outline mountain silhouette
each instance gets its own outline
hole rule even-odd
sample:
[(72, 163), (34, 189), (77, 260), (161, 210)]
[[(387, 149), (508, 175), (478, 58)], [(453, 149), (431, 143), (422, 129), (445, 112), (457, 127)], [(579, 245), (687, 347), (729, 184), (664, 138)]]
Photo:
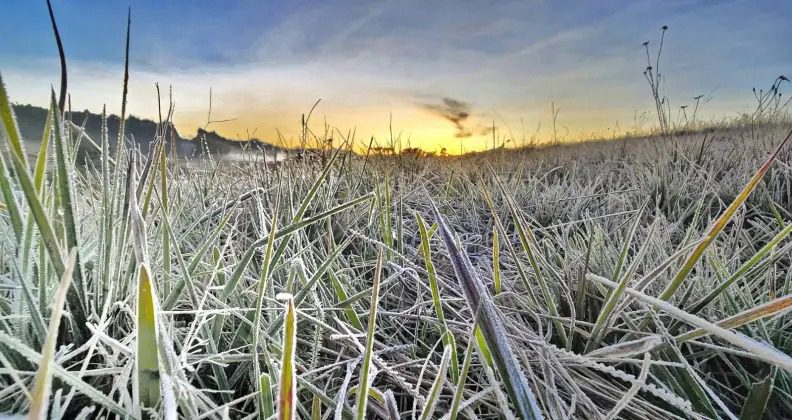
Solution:
[[(258, 139), (254, 139), (242, 141), (226, 138), (214, 131), (209, 131), (199, 128), (194, 138), (183, 138), (171, 123), (166, 139), (175, 141), (171, 146), (179, 157), (201, 157), (208, 153), (217, 156), (239, 156), (239, 152), (247, 150), (263, 151), (268, 154), (278, 154), (287, 150)], [(47, 116), (47, 109), (30, 105), (13, 105), (22, 138), (29, 144), (40, 142)], [(148, 153), (155, 139), (158, 124), (150, 120), (130, 116), (126, 119), (124, 134), (127, 147), (139, 147), (143, 153)], [(79, 127), (85, 127), (84, 133), (98, 145), (101, 141), (101, 115), (85, 111), (66, 113), (70, 120)], [(107, 118), (108, 141), (111, 150), (115, 150), (120, 124), (120, 117), (110, 114)], [(81, 141), (80, 154), (96, 155), (98, 150)], [(75, 135), (79, 132), (74, 130)]]

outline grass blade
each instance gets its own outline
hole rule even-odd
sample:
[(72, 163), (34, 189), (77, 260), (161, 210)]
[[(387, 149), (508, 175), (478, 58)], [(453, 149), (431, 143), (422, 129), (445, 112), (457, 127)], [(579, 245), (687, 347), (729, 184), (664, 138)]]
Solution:
[[(331, 270), (327, 272), (333, 286), (333, 289), (339, 302), (346, 301), (349, 297), (349, 296), (339, 278)], [(352, 325), (354, 327), (360, 331), (363, 331), (363, 326), (351, 303), (339, 305), (343, 307), (344, 313), (347, 318)]]
[(495, 294), (500, 294), (502, 290), (501, 281), (499, 249), (499, 243), (497, 226), (493, 226), (492, 240), (493, 242), (493, 275)]
[[(304, 301), (313, 287), (322, 279), (325, 273), (342, 251), (348, 247), (350, 241), (347, 239), (340, 245), (335, 248), (325, 259), (321, 266), (319, 266), (311, 277), (304, 283), (300, 289), (294, 296), (295, 303), (298, 305)], [(267, 334), (274, 334), (276, 329), (280, 327), (283, 320), (282, 314), (271, 322)]]
[(444, 381), (445, 381), (450, 359), (452, 356), (452, 347), (446, 346), (444, 350), (440, 366), (439, 366), (437, 374), (430, 390), (429, 395), (426, 399), (426, 403), (420, 414), (420, 420), (429, 420), (434, 413), (437, 401), (441, 392)]
[(23, 220), (20, 209), (16, 201), (11, 180), (11, 175), (5, 162), (5, 158), (1, 152), (0, 154), (0, 192), (2, 192), (4, 201), (3, 206), (9, 217), (11, 224), (17, 243), (22, 243), (23, 239)]
[[(526, 228), (526, 224), (523, 219), (512, 198), (508, 191), (492, 168), (490, 168), (493, 178), (503, 194), (504, 200), (511, 213), (516, 230), (524, 251), (534, 272), (534, 275), (542, 293), (545, 306), (553, 317), (560, 318), (556, 303), (556, 298), (552, 293), (544, 276), (543, 271), (540, 267), (538, 259), (533, 250), (538, 249), (534, 235), (530, 227)], [(554, 323), (559, 333), (562, 344), (566, 347), (567, 339), (566, 330), (562, 323), (556, 319)]]
[[(57, 364), (52, 364), (53, 375), (58, 378), (95, 402), (106, 408), (111, 412), (115, 413), (125, 418), (136, 418), (116, 402), (72, 372), (69, 371)], [(42, 356), (34, 350), (28, 347), (17, 338), (4, 332), (0, 331), (0, 342), (16, 352), (32, 363), (38, 365), (42, 364)]]
[(1, 75), (0, 76), (0, 126), (2, 126), (8, 140), (10, 149), (14, 158), (20, 160), (24, 169), (27, 170), (27, 162), (22, 140), (20, 133), (7, 91)]
[(459, 380), (458, 380), (454, 395), (452, 400), (450, 413), (449, 416), (450, 420), (456, 420), (462, 400), (464, 396), (464, 390), (468, 372), (472, 363), (472, 358), (474, 351), (475, 338), (478, 332), (478, 320), (476, 316), (472, 329), (472, 333), (468, 341), (468, 345), (466, 349)]
[(453, 334), (448, 328), (442, 306), (442, 300), (440, 294), (434, 265), (431, 258), (430, 241), (426, 225), (420, 214), (416, 213), (416, 217), (421, 241), (421, 247), (430, 284), (434, 308), (437, 315), (440, 331), (445, 347), (451, 348), (451, 376), (454, 383), (458, 381), (459, 373), (458, 358)]
[(481, 309), (480, 328), (508, 393), (520, 416), (525, 419), (538, 419), (543, 418), (535, 397), (511, 349), (501, 317), (485, 287), (477, 277), (467, 255), (458, 248), (451, 230), (446, 223), (433, 201), (429, 201), (437, 222), (456, 275), (472, 313), (476, 313)]
[[(658, 297), (660, 300), (667, 301), (673, 296), (709, 246), (723, 229), (737, 210), (745, 201), (761, 180), (770, 168), (772, 164), (792, 136), (792, 129), (777, 147), (773, 153), (758, 170), (742, 190), (722, 214), (709, 229), (703, 240), (699, 244), (691, 253), (683, 264), (680, 270), (671, 281), (664, 291)], [(680, 306), (685, 304), (681, 301)]]
[(66, 269), (60, 283), (52, 304), (52, 313), (49, 324), (46, 340), (42, 350), (39, 368), (36, 375), (35, 384), (32, 393), (32, 399), (28, 419), (46, 419), (48, 410), (49, 397), (51, 386), (51, 382), (53, 373), (51, 367), (54, 362), (54, 356), (59, 326), (63, 311), (67, 293), (72, 281), (72, 276), (76, 263), (76, 259), (77, 249), (72, 249), (67, 260)]
[[(792, 371), (792, 358), (773, 347), (758, 342), (745, 336), (735, 333), (696, 316), (688, 313), (662, 300), (644, 294), (629, 288), (625, 288), (625, 292), (649, 305), (656, 307), (687, 323), (702, 329), (708, 333), (716, 336), (751, 353), (757, 358), (773, 365)], [(588, 274), (587, 278), (612, 288), (619, 286), (615, 282), (593, 274)]]
[[(46, 249), (57, 277), (62, 278), (66, 269), (60, 247), (60, 241), (57, 237), (51, 220), (37, 194), (33, 180), (28, 172), (27, 161), (22, 146), (21, 139), (2, 79), (0, 77), (0, 119), (12, 153), (11, 159), (15, 173), (19, 182), (19, 186), (23, 193), (27, 202), (29, 210), (38, 226), (41, 239)], [(69, 289), (67, 300), (73, 320), (77, 327), (75, 332), (79, 336), (87, 318), (85, 313), (81, 296), (85, 291), (76, 291), (77, 287)]]
[(34, 185), (37, 192), (41, 194), (45, 178), (48, 159), (47, 160), (50, 139), (52, 135), (52, 129), (54, 122), (54, 115), (55, 113), (52, 107), (50, 107), (47, 114), (43, 133), (34, 171)]
[[(305, 227), (359, 204), (372, 198), (371, 194), (350, 201), (314, 216), (295, 222), (288, 226), (276, 231), (274, 239), (279, 239), (284, 237)], [(222, 294), (224, 298), (229, 297), (240, 280), (247, 266), (252, 259), (257, 249), (267, 243), (269, 239), (269, 234), (268, 237), (260, 239), (251, 245), (241, 258), (229, 280), (225, 285)]]
[(788, 236), (792, 231), (792, 224), (789, 224), (758, 251), (752, 258), (747, 261), (726, 280), (720, 284), (704, 297), (699, 300), (686, 309), (689, 312), (694, 314), (699, 312), (733, 284), (735, 282), (741, 278), (752, 268), (761, 261), (761, 259), (776, 247), (778, 243)]
[[(617, 304), (622, 297), (624, 289), (631, 278), (631, 275), (625, 275), (620, 279), (618, 287), (612, 290), (601, 309), (586, 345), (585, 352), (587, 353), (598, 346), (603, 337), (605, 329), (609, 323), (611, 315)], [(646, 203), (635, 216), (635, 220), (626, 237), (624, 243), (614, 274), (614, 278), (620, 278), (621, 270), (624, 264), (633, 238), (638, 228)], [(642, 253), (640, 251), (636, 261), (639, 260)]]
[(375, 338), (376, 320), (379, 297), (379, 286), (382, 274), (383, 257), (383, 252), (381, 249), (378, 255), (373, 282), (372, 289), (371, 304), (369, 313), (367, 333), (367, 338), (365, 346), (357, 394), (357, 403), (356, 407), (357, 419), (365, 419), (370, 385), (369, 381), (370, 373), (370, 369), (373, 353), (373, 346)]
[[(258, 344), (260, 332), (261, 315), (263, 308), (263, 303), (270, 275), (270, 262), (272, 255), (275, 239), (275, 235), (269, 234), (261, 272), (258, 280), (257, 291), (257, 296), (253, 316), (253, 325), (250, 331), (250, 340), (253, 356), (254, 374), (256, 378), (261, 377), (261, 371), (259, 361), (259, 346)], [(277, 223), (278, 215), (277, 211), (278, 205), (276, 212), (273, 216), (270, 228), (273, 233), (277, 228)], [(263, 407), (259, 407), (260, 413), (263, 413)], [(260, 388), (258, 392), (263, 392)], [(286, 350), (284, 348), (284, 356)], [(292, 299), (290, 295), (289, 299)]]
[[(72, 181), (74, 177), (68, 146), (62, 129), (63, 127), (60, 114), (53, 111), (56, 106), (54, 91), (51, 91), (51, 111), (54, 115), (53, 124), (53, 137), (55, 144), (58, 200), (62, 206), (66, 246), (70, 249), (79, 247), (78, 227), (76, 221), (76, 204), (73, 198), (73, 190)], [(74, 275), (76, 295), (79, 299), (80, 311), (86, 311), (88, 300), (82, 274), (80, 255), (78, 253)], [(84, 328), (84, 320), (79, 320), (83, 322), (77, 324), (80, 329)]]
[[(779, 316), (789, 311), (792, 306), (792, 294), (784, 296), (773, 300), (724, 319), (716, 323), (717, 326), (726, 329), (733, 329), (761, 319)], [(675, 341), (679, 343), (703, 337), (709, 334), (705, 329), (699, 328), (680, 335), (675, 337)]]
[(261, 413), (261, 417), (266, 418), (270, 418), (275, 414), (272, 391), (271, 380), (270, 375), (266, 373), (262, 373), (259, 378), (259, 386), (261, 390), (260, 397)]
[(769, 400), (773, 393), (774, 384), (777, 370), (773, 369), (767, 377), (761, 381), (753, 384), (747, 398), (743, 405), (740, 415), (741, 420), (761, 419), (765, 417), (765, 413)]
[(156, 296), (148, 264), (144, 262), (139, 265), (138, 284), (137, 325), (137, 371), (140, 399), (140, 403), (144, 410), (143, 417), (147, 417), (145, 409), (155, 409), (160, 400), (160, 392), (159, 347), (157, 341), (158, 324), (157, 319)]
[(296, 418), (296, 373), (295, 369), (296, 337), (297, 324), (294, 300), (291, 295), (286, 294), (279, 297), (286, 300), (285, 307), (284, 339), (279, 387), (278, 410), (278, 420), (292, 420)]

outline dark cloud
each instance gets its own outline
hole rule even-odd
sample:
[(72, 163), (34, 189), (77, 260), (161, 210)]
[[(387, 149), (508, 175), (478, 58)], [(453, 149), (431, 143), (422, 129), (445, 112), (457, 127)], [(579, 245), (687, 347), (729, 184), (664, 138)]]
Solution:
[(476, 133), (481, 136), (487, 136), (491, 134), (492, 134), (493, 128), (494, 127), (490, 126), (479, 125), (476, 129)]
[(421, 104), (422, 107), (436, 115), (453, 123), (457, 131), (454, 137), (461, 138), (471, 137), (473, 133), (470, 129), (465, 126), (466, 121), (470, 118), (471, 112), (471, 104), (458, 100), (452, 98), (444, 97), (441, 104)]

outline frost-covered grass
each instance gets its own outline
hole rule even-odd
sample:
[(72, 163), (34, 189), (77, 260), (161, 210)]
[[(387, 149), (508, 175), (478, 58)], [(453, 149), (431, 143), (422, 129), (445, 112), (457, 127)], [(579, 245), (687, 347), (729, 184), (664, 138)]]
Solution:
[(253, 160), (177, 162), (157, 148), (149, 157), (132, 150), (111, 150), (108, 139), (95, 139), (105, 158), (95, 162), (74, 162), (75, 130), (65, 130), (56, 111), (36, 161), (29, 162), (17, 136), (5, 90), (0, 98), (2, 149), (0, 227), (0, 412), (8, 414), (47, 413), (53, 418), (97, 417), (236, 418), (322, 418), (454, 418), (544, 417), (551, 418), (698, 418), (705, 417), (780, 418), (792, 411), (791, 263), (792, 181), (789, 149), (782, 149), (753, 189), (745, 189), (785, 136), (784, 128), (729, 129), (669, 139), (654, 138), (519, 151), (504, 150), (460, 158), (361, 157), (344, 151), (325, 151), (327, 165), (306, 160), (267, 166)]

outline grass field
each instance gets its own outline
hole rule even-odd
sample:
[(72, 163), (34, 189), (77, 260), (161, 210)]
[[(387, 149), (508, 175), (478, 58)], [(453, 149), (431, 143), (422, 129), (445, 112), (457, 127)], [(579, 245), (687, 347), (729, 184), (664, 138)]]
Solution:
[(74, 130), (65, 129), (53, 95), (49, 126), (35, 161), (29, 161), (17, 132), (5, 87), (0, 96), (3, 149), (0, 172), (0, 412), (50, 418), (364, 418), (783, 418), (792, 412), (792, 367), (791, 288), (792, 170), (784, 125), (738, 126), (680, 135), (513, 151), (503, 150), (457, 158), (355, 155), (343, 149), (324, 150), (324, 163), (305, 159), (268, 166), (258, 162), (179, 161), (168, 157), (166, 135), (156, 139), (162, 146), (147, 156), (128, 149), (111, 150), (109, 138), (97, 139), (102, 160), (76, 162)]

